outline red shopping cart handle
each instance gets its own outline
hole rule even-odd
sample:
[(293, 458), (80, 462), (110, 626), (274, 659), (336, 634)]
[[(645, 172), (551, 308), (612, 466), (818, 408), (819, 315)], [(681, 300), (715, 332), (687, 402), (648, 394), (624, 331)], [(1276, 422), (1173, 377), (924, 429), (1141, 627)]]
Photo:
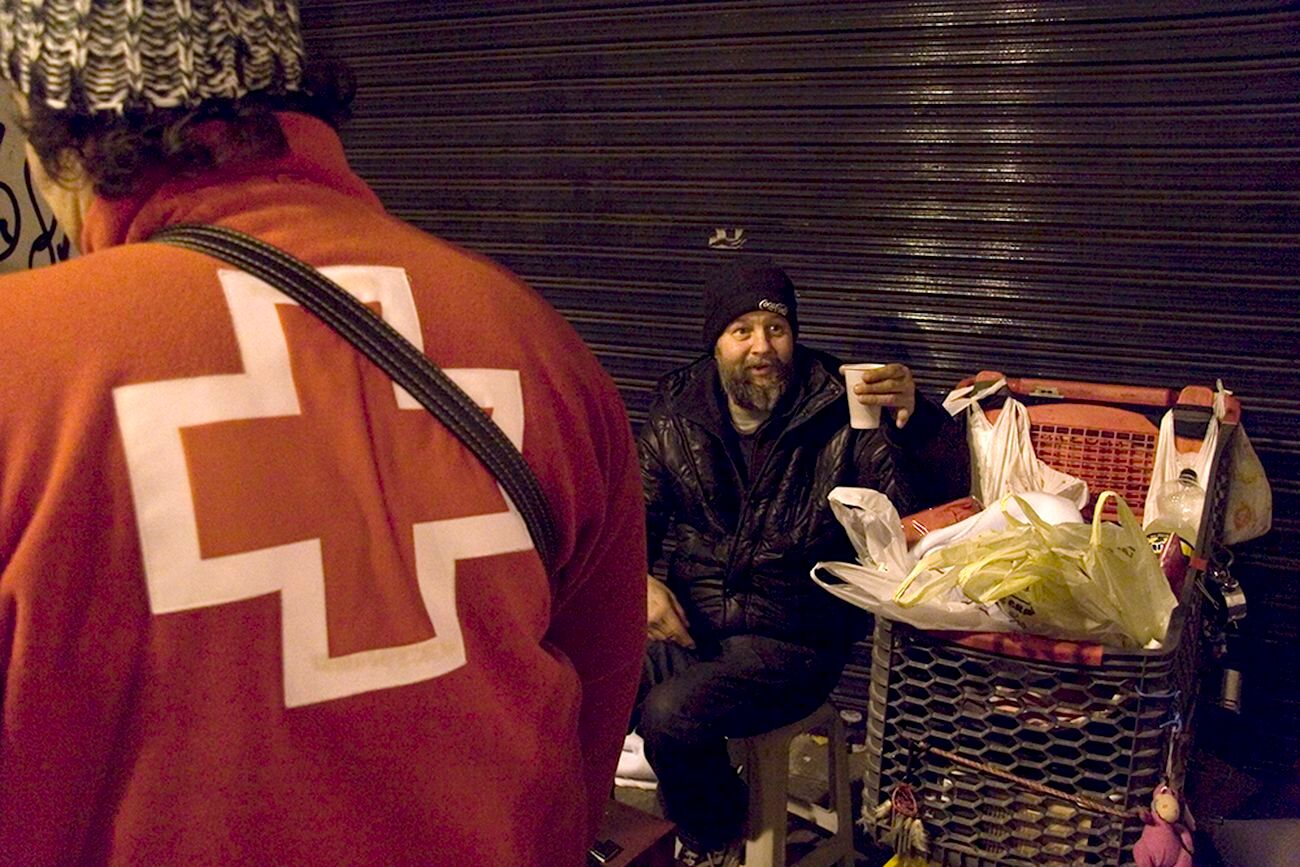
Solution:
[[(1109, 404), (1121, 404), (1170, 408), (1176, 403), (1176, 393), (1173, 389), (1065, 380), (1018, 377), (1006, 377), (1008, 390), (1015, 396), (1093, 402)], [(1002, 372), (983, 370), (974, 377), (962, 381), (961, 385), (990, 382), (1005, 377)]]
[(906, 544), (910, 547), (920, 540), (923, 536), (935, 530), (950, 526), (982, 511), (983, 505), (974, 497), (966, 496), (900, 518), (903, 527)]
[[(990, 383), (1006, 377), (1008, 390), (1014, 395), (1030, 397), (1169, 408), (1177, 406), (1213, 409), (1214, 391), (1206, 386), (1188, 385), (1177, 392), (1173, 389), (1065, 380), (1021, 377), (1007, 377), (1000, 371), (982, 370), (973, 377), (968, 377), (961, 381), (961, 387), (979, 383)], [(1222, 420), (1224, 424), (1238, 424), (1240, 419), (1240, 403), (1232, 394), (1225, 397), (1225, 414)]]
[[(1182, 389), (1178, 396), (1175, 409), (1182, 408), (1197, 408), (1211, 413), (1213, 409), (1214, 390), (1204, 386), (1187, 386)], [(1225, 398), (1225, 413), (1220, 423), (1234, 425), (1240, 422), (1240, 403), (1237, 398), (1229, 394)]]

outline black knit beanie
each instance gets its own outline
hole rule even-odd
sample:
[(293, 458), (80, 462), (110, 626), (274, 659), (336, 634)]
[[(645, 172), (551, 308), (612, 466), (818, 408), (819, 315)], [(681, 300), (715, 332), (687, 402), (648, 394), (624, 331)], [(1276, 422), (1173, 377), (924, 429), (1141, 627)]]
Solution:
[(784, 271), (769, 263), (738, 262), (723, 266), (711, 274), (704, 286), (703, 299), (704, 315), (703, 338), (705, 351), (712, 353), (718, 339), (730, 323), (738, 317), (755, 310), (766, 310), (784, 316), (790, 324), (792, 336), (797, 336), (797, 313), (795, 289), (791, 281)]

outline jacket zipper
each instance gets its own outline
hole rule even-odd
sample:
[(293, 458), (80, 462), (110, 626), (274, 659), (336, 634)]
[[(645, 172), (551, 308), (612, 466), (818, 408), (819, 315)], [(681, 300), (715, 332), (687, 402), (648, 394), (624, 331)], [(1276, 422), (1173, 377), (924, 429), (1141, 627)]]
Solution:
[[(751, 485), (747, 483), (743, 486), (741, 505), (733, 537), (733, 542), (729, 550), (722, 582), (724, 625), (726, 625), (727, 602), (735, 564), (737, 543), (740, 531), (745, 525), (749, 512)], [(767, 450), (758, 474), (753, 477), (755, 485), (762, 480), (780, 444), (790, 433), (795, 424), (786, 426)], [(810, 419), (833, 401), (827, 400), (811, 409), (799, 423), (800, 424)], [(733, 475), (736, 468), (732, 460)], [(725, 418), (723, 423), (729, 423)]]

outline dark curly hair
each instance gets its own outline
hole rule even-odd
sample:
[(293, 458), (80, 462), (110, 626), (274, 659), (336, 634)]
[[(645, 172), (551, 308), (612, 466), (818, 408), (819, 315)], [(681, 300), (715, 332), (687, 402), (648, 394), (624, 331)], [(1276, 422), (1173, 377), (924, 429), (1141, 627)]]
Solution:
[[(86, 113), (48, 108), (33, 92), (22, 129), (48, 175), (56, 181), (68, 179), (67, 155), (77, 156), (97, 195), (110, 199), (130, 197), (144, 177), (158, 169), (177, 176), (193, 175), (233, 161), (280, 156), (288, 147), (273, 112), (294, 110), (316, 116), (336, 128), (348, 118), (356, 84), (348, 67), (336, 61), (311, 62), (305, 67), (301, 89), (287, 94), (253, 93), (237, 99), (208, 99), (196, 107), (165, 109), (152, 108)], [(191, 134), (198, 125), (215, 119), (228, 123), (228, 134), (216, 143)]]

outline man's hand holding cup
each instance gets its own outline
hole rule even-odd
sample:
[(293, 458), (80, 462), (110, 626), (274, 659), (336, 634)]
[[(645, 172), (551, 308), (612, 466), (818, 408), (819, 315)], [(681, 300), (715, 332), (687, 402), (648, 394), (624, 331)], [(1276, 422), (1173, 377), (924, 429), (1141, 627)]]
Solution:
[(857, 429), (873, 429), (879, 427), (882, 406), (891, 408), (896, 427), (901, 428), (905, 426), (915, 409), (916, 401), (915, 384), (909, 368), (901, 363), (879, 364), (875, 363), (843, 364), (839, 370), (845, 377), (850, 414), (850, 426)]

